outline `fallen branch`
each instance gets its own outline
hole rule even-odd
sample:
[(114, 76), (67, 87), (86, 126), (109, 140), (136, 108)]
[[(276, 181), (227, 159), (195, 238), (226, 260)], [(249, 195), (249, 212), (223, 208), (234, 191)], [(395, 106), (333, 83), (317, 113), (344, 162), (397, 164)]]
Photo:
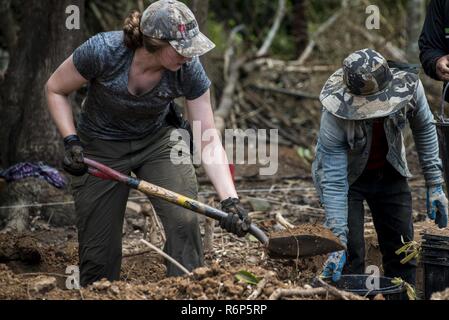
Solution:
[(297, 98), (308, 99), (319, 100), (319, 95), (317, 95), (297, 90), (292, 90), (281, 88), (273, 87), (269, 87), (256, 85), (252, 85), (249, 87), (264, 91), (269, 91), (273, 92), (287, 95), (292, 96)]
[(309, 66), (299, 65), (297, 60), (288, 61), (275, 59), (271, 58), (259, 58), (246, 63), (242, 68), (246, 73), (250, 73), (259, 68), (262, 70), (270, 70), (275, 69), (282, 72), (291, 72), (304, 73), (309, 74), (319, 72), (327, 72), (335, 70), (339, 67), (335, 66), (327, 65), (321, 65)]
[(140, 240), (140, 241), (152, 249), (179, 268), (182, 271), (187, 275), (188, 275), (192, 274), (183, 266), (177, 261), (168, 255), (160, 249), (143, 239)]
[(276, 221), (281, 225), (287, 229), (293, 229), (295, 226), (289, 222), (283, 217), (281, 212), (277, 212), (276, 215)]
[(164, 229), (162, 224), (161, 223), (151, 202), (147, 202), (142, 205), (142, 214), (148, 218), (149, 220), (150, 227), (148, 231), (149, 235), (149, 238), (154, 241), (150, 241), (154, 243), (158, 240), (156, 235), (160, 235), (160, 239), (162, 243), (166, 243), (166, 237)]
[[(237, 182), (243, 182), (241, 181), (250, 182), (257, 182), (270, 181), (291, 180), (310, 180), (313, 178), (309, 175), (297, 175), (279, 176), (281, 177), (275, 176), (260, 176), (256, 175), (258, 176), (250, 176), (246, 177), (242, 176), (235, 177), (234, 181)], [(197, 181), (201, 184), (210, 183), (210, 182), (209, 178), (205, 177), (199, 177)], [(315, 190), (314, 188), (310, 188), (311, 190)]]
[(152, 249), (145, 248), (145, 249), (134, 251), (124, 251), (122, 255), (123, 258), (129, 258), (137, 256), (142, 255), (149, 253), (153, 251)]
[(266, 55), (272, 43), (274, 38), (278, 31), (281, 23), (285, 15), (286, 9), (286, 5), (285, 0), (279, 0), (275, 19), (273, 24), (262, 46), (259, 50), (256, 55), (256, 57), (260, 57)]
[(230, 69), (231, 61), (234, 56), (235, 52), (235, 41), (237, 34), (243, 30), (244, 29), (244, 25), (239, 25), (237, 26), (231, 30), (230, 35), (227, 42), (227, 49), (224, 54), (224, 61), (223, 76), (226, 83), (227, 81), (230, 73)]
[(268, 299), (271, 300), (278, 300), (285, 297), (296, 296), (307, 297), (311, 297), (317, 295), (324, 295), (328, 293), (328, 292), (329, 291), (324, 288), (302, 289), (304, 288), (295, 288), (291, 289), (277, 289), (272, 293)]
[(336, 21), (347, 9), (343, 1), (341, 8), (337, 11), (320, 26), (317, 30), (310, 38), (311, 39), (308, 44), (306, 48), (299, 57), (296, 62), (299, 64), (304, 64), (304, 63), (310, 56), (314, 49), (316, 45), (317, 40), (320, 36), (323, 33), (333, 25)]
[(247, 299), (248, 300), (254, 300), (258, 298), (262, 292), (268, 282), (271, 278), (275, 276), (275, 273), (271, 271), (269, 271), (265, 277), (258, 283), (256, 288)]
[(345, 291), (340, 290), (322, 280), (321, 278), (317, 277), (317, 281), (326, 289), (333, 295), (344, 300), (367, 300), (367, 298), (364, 298), (355, 294)]
[(377, 46), (383, 46), (385, 50), (391, 58), (397, 61), (403, 62), (407, 62), (407, 58), (405, 52), (401, 49), (391, 43), (381, 36), (370, 32), (364, 28), (357, 25), (349, 21), (349, 26), (353, 29), (358, 32), (370, 42)]
[(65, 278), (69, 277), (69, 275), (65, 275), (56, 273), (49, 273), (41, 272), (37, 272), (35, 273), (24, 273), (16, 274), (16, 276), (34, 277), (39, 276), (51, 276), (56, 277)]
[(295, 296), (308, 297), (319, 295), (326, 295), (330, 294), (335, 297), (344, 300), (369, 300), (366, 298), (364, 298), (346, 291), (339, 290), (332, 286), (319, 279), (321, 284), (325, 287), (306, 289), (301, 288), (285, 289), (276, 289), (273, 293), (269, 298), (269, 300), (278, 300), (285, 297)]

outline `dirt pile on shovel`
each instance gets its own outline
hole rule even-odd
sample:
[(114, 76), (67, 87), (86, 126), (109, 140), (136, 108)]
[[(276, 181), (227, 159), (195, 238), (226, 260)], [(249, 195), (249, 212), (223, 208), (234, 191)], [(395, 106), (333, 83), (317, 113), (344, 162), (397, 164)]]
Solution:
[(320, 225), (304, 224), (291, 229), (284, 230), (279, 232), (274, 232), (270, 234), (270, 240), (268, 248), (268, 253), (271, 258), (294, 258), (315, 256), (345, 249), (344, 247), (338, 238), (329, 230)]

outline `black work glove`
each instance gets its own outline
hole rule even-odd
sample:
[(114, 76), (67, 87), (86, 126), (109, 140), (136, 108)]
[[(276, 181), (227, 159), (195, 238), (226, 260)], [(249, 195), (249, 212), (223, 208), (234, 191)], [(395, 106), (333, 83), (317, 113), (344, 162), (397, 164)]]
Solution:
[(76, 176), (82, 176), (88, 172), (88, 166), (84, 163), (83, 152), (83, 147), (81, 141), (77, 135), (72, 135), (64, 138), (65, 156), (63, 162), (63, 169), (70, 174)]
[(240, 204), (239, 199), (235, 198), (229, 198), (221, 202), (221, 207), (224, 212), (228, 213), (228, 216), (220, 220), (220, 227), (240, 237), (245, 236), (248, 232), (251, 224), (251, 220), (247, 212)]

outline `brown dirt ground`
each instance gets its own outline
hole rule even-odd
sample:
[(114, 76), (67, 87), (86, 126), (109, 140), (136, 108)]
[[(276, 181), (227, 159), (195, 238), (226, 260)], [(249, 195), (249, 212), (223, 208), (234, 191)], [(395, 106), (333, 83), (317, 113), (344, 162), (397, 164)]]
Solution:
[[(78, 259), (77, 237), (75, 228), (47, 228), (21, 235), (15, 234), (0, 234), (0, 299), (134, 299), (245, 299), (255, 290), (255, 286), (239, 281), (235, 275), (242, 270), (248, 271), (261, 278), (274, 271), (275, 276), (271, 276), (258, 299), (267, 299), (276, 288), (297, 288), (310, 284), (314, 277), (318, 275), (326, 258), (326, 255), (288, 260), (270, 259), (259, 243), (250, 237), (240, 239), (217, 228), (214, 240), (214, 250), (205, 256), (205, 267), (194, 271), (193, 276), (173, 278), (165, 278), (165, 265), (159, 256), (151, 252), (130, 257), (123, 258), (121, 281), (112, 283), (102, 281), (80, 290), (65, 290), (65, 271), (67, 266), (77, 265)], [(265, 231), (273, 233), (278, 225), (275, 219), (275, 212), (282, 211), (285, 219), (296, 225), (306, 222), (319, 223), (323, 221), (322, 217), (308, 217), (304, 212), (296, 210), (294, 206), (307, 204), (318, 209), (318, 202), (310, 179), (289, 179), (281, 181), (243, 181), (238, 183), (237, 189), (247, 189), (300, 187), (306, 191), (267, 193), (259, 197), (289, 202), (292, 206), (272, 204), (270, 210), (254, 215), (254, 221)], [(280, 157), (287, 159), (280, 167), (277, 177), (296, 175), (308, 175), (308, 171), (302, 161), (292, 149), (285, 148), (280, 151)], [(381, 265), (381, 257), (375, 232), (367, 233), (367, 264)], [(418, 178), (411, 181), (415, 210), (420, 213), (424, 212), (423, 200), (424, 182)], [(142, 248), (138, 241), (142, 236), (142, 231), (134, 230), (124, 236), (124, 248)], [(416, 240), (420, 240), (420, 233), (427, 228), (434, 228), (432, 223), (418, 221), (415, 225)], [(237, 176), (252, 177), (254, 169), (237, 166)], [(36, 290), (41, 282), (50, 283), (47, 288)], [(210, 191), (212, 186), (204, 184), (201, 191)], [(243, 202), (246, 207), (250, 208), (244, 193)], [(422, 215), (416, 214), (417, 219), (422, 219)], [(208, 198), (213, 203), (218, 199)], [(312, 297), (312, 299), (320, 299), (324, 297)]]
[[(271, 270), (277, 274), (271, 278), (259, 298), (266, 299), (275, 289), (301, 285), (309, 282), (319, 270), (324, 257), (300, 259), (295, 262), (286, 260), (275, 261), (266, 259), (258, 244), (246, 244), (242, 242), (229, 246), (230, 239), (225, 239), (228, 243), (223, 246), (219, 244), (213, 254), (206, 256), (206, 266), (194, 271), (190, 277), (165, 278), (165, 268), (160, 258), (150, 253), (124, 258), (121, 281), (112, 283), (104, 280), (80, 290), (65, 290), (65, 266), (77, 264), (77, 249), (76, 242), (72, 240), (58, 245), (48, 243), (48, 239), (55, 237), (55, 233), (61, 236), (65, 230), (49, 230), (38, 235), (30, 234), (18, 236), (11, 234), (1, 234), (0, 239), (0, 252), (13, 252), (17, 250), (32, 253), (40, 259), (28, 260), (20, 260), (27, 255), (3, 254), (0, 266), (0, 299), (127, 299), (244, 299), (253, 292), (254, 286), (237, 280), (236, 275), (241, 269), (249, 272), (262, 279)], [(38, 282), (52, 277), (56, 279), (56, 285), (41, 291), (35, 289)], [(243, 266), (241, 261), (248, 261)], [(221, 250), (225, 247), (229, 252)]]

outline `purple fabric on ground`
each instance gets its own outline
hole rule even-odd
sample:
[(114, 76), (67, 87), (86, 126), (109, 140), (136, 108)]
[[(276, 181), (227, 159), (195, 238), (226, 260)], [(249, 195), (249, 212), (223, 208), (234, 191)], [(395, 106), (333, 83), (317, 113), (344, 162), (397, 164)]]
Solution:
[(0, 171), (0, 177), (4, 178), (8, 183), (20, 180), (25, 178), (32, 177), (44, 179), (49, 183), (57, 188), (61, 189), (66, 186), (66, 181), (64, 177), (59, 173), (59, 171), (47, 165), (42, 162), (36, 163), (20, 163), (13, 166), (3, 171)]

